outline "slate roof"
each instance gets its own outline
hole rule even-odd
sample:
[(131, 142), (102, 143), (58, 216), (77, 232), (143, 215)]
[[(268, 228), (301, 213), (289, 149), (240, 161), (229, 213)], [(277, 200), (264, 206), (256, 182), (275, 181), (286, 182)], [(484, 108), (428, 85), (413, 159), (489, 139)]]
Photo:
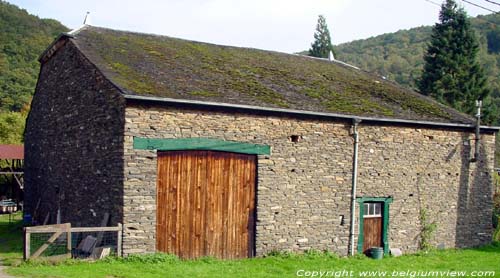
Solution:
[(113, 30), (99, 27), (85, 26), (73, 35), (70, 39), (90, 61), (96, 65), (105, 76), (118, 86), (125, 95), (135, 95), (186, 100), (191, 100), (273, 108), (279, 108), (380, 118), (464, 124), (474, 124), (474, 119), (420, 94), (397, 85), (378, 76), (334, 62), (297, 55), (246, 48), (224, 46), (154, 35)]

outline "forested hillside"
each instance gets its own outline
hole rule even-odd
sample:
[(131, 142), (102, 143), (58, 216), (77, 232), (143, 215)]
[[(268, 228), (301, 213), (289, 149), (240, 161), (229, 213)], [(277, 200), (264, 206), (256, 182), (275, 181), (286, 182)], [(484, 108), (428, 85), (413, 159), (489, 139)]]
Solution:
[(22, 139), (22, 132), (24, 128), (24, 120), (27, 109), (36, 84), (37, 77), (39, 69), (38, 57), (59, 33), (69, 30), (56, 20), (48, 19), (41, 19), (35, 16), (29, 14), (16, 6), (0, 0), (0, 143), (19, 143)]
[[(367, 39), (354, 41), (336, 46), (337, 59), (353, 64), (366, 70), (380, 74), (405, 86), (415, 88), (415, 80), (419, 78), (424, 63), (423, 56), (430, 39), (432, 29), (430, 25), (406, 30), (402, 30), (395, 33), (385, 34)], [(481, 48), (479, 56), (480, 63), (484, 68), (489, 80), (493, 105), (496, 109), (487, 121), (491, 124), (500, 125), (500, 14), (495, 15), (479, 16), (471, 20), (473, 26), (476, 31)]]

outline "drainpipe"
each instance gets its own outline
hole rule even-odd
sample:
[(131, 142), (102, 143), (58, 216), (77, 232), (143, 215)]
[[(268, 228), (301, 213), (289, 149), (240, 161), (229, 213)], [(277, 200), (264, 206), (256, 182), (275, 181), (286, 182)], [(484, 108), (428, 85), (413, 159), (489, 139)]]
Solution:
[(349, 244), (350, 246), (349, 255), (352, 256), (354, 255), (354, 246), (355, 220), (356, 187), (357, 187), (358, 155), (358, 145), (359, 143), (357, 126), (361, 121), (360, 119), (354, 118), (352, 127), (353, 127), (354, 150), (353, 155), (353, 165), (352, 180), (351, 203), (351, 216), (350, 223)]
[(477, 111), (476, 116), (476, 121), (475, 140), (475, 150), (473, 159), (470, 161), (475, 162), (478, 160), (480, 149), (480, 124), (481, 114), (482, 100), (480, 99), (479, 98), (476, 102)]

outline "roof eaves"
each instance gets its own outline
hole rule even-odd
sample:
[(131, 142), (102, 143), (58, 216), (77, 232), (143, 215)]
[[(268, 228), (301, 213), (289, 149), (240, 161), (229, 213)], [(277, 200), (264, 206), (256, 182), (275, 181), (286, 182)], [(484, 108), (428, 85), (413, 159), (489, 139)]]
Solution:
[[(426, 121), (411, 120), (401, 119), (381, 118), (347, 115), (334, 113), (318, 112), (292, 109), (274, 108), (246, 105), (213, 102), (190, 100), (144, 96), (133, 95), (127, 94), (123, 94), (125, 99), (156, 102), (163, 103), (169, 103), (206, 106), (210, 107), (233, 108), (250, 111), (275, 112), (294, 115), (315, 116), (348, 120), (358, 119), (362, 121), (392, 124), (402, 124), (419, 125), (437, 127), (439, 127), (474, 129), (475, 125), (471, 124), (449, 123)], [(491, 131), (496, 132), (500, 131), (500, 127), (494, 126), (481, 126), (481, 129), (485, 131)]]
[(51, 58), (57, 50), (65, 44), (65, 39), (70, 38), (74, 37), (73, 36), (67, 33), (61, 33), (46, 49), (39, 57), (38, 60), (41, 64), (43, 64)]

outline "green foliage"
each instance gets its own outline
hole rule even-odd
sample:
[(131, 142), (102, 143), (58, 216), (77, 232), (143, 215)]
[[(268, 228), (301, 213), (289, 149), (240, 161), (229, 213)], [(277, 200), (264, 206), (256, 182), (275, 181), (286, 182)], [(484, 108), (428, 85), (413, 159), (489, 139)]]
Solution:
[[(415, 81), (421, 79), (421, 75), (424, 64), (423, 56), (431, 39), (432, 27), (428, 26), (424, 26), (416, 28), (409, 29), (343, 44), (336, 46), (339, 60), (347, 62), (383, 76), (409, 88), (417, 87)], [(479, 45), (478, 60), (488, 77), (488, 85), (491, 90), (490, 97), (483, 100), (483, 104), (486, 108), (482, 123), (500, 125), (500, 53), (488, 51), (488, 44), (500, 43), (499, 39), (494, 41), (491, 34), (488, 40), (488, 33), (498, 31), (500, 24), (500, 14), (491, 14), (470, 19), (472, 29), (477, 32)]]
[(496, 226), (495, 230), (493, 234), (493, 241), (500, 242), (500, 224), (499, 226), (500, 218), (500, 214), (497, 214), (495, 215), (496, 219)]
[(493, 53), (500, 53), (500, 29), (493, 29), (487, 33), (487, 40), (488, 52)]
[(68, 31), (68, 29), (58, 22), (51, 19), (41, 19), (35, 16), (29, 14), (24, 10), (20, 9), (16, 6), (0, 0), (0, 121), (0, 143), (18, 143), (22, 142), (22, 135), (24, 128), (24, 117), (15, 113), (9, 113), (8, 111), (20, 112), (29, 103), (35, 87), (39, 68), (38, 57), (58, 34), (62, 32)]
[(473, 114), (475, 110), (474, 102), (478, 99), (484, 99), (489, 93), (482, 67), (478, 64), (477, 57), (479, 47), (474, 31), (471, 29), (469, 20), (463, 8), (459, 8), (454, 0), (447, 0), (442, 6), (439, 18), (440, 22), (435, 25), (431, 36), (431, 40), (424, 57), (425, 63), (422, 76), (419, 82), (419, 89), (422, 94), (429, 95), (441, 102), (449, 105), (462, 112)]
[(0, 112), (0, 144), (19, 144), (23, 142), (23, 133), (26, 119), (24, 114), (19, 112)]
[(426, 209), (421, 209), (420, 214), (420, 221), (421, 225), (420, 236), (420, 249), (424, 251), (428, 251), (433, 249), (433, 247), (431, 243), (432, 238), (434, 235), (437, 226), (435, 222), (430, 222), (428, 218), (428, 214)]
[(273, 250), (271, 251), (265, 255), (263, 256), (266, 257), (282, 258), (285, 259), (290, 258), (298, 256), (298, 254), (290, 251), (284, 250)]
[(336, 55), (332, 46), (330, 33), (327, 25), (325, 17), (323, 15), (319, 15), (315, 33), (314, 34), (314, 40), (309, 51), (309, 56), (324, 58), (328, 58), (330, 50), (335, 56)]

